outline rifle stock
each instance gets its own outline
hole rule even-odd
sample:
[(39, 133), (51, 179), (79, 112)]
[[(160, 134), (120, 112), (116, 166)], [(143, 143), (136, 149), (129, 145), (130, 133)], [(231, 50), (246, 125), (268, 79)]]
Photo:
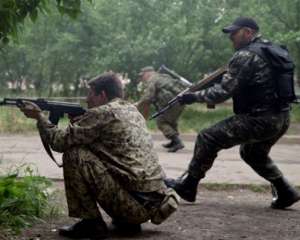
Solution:
[(206, 77), (205, 77), (197, 83), (189, 87), (183, 91), (181, 92), (175, 97), (168, 102), (165, 107), (164, 107), (155, 113), (149, 118), (152, 119), (153, 119), (164, 113), (166, 111), (172, 107), (178, 102), (178, 98), (182, 95), (188, 92), (193, 92), (201, 90), (206, 88), (212, 85), (220, 79), (223, 75), (223, 74), (227, 72), (227, 68), (225, 67), (221, 67)]

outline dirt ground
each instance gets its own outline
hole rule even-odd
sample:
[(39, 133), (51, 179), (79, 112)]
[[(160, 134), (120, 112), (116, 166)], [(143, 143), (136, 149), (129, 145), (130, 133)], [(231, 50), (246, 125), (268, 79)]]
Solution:
[[(237, 189), (213, 191), (201, 188), (199, 192), (197, 202), (192, 204), (182, 201), (179, 210), (164, 223), (158, 226), (148, 223), (143, 224), (143, 232), (139, 235), (129, 238), (119, 236), (112, 231), (109, 239), (135, 239), (164, 240), (168, 239), (181, 240), (193, 239), (202, 240), (237, 240), (241, 239), (252, 240), (300, 240), (300, 203), (298, 203), (288, 210), (274, 210), (268, 207), (272, 198), (270, 193), (266, 192), (254, 192), (248, 189)], [(62, 240), (67, 238), (58, 237), (57, 228), (60, 226), (73, 223), (74, 219), (63, 216), (34, 226), (24, 231), (21, 235), (16, 238), (19, 240)], [(109, 226), (109, 219), (106, 215), (105, 219)]]

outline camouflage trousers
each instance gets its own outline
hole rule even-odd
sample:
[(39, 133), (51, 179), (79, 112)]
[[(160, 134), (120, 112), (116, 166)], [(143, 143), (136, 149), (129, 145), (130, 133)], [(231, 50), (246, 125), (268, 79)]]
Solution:
[(66, 152), (63, 157), (63, 169), (67, 202), (68, 204), (69, 216), (77, 218), (91, 218), (102, 217), (97, 205), (98, 204), (111, 218), (121, 221), (138, 224), (148, 221), (150, 219), (149, 212), (128, 193), (110, 174), (99, 158), (99, 156), (94, 155), (89, 149), (82, 147), (75, 147)]
[(240, 155), (243, 160), (252, 167), (254, 171), (267, 180), (271, 181), (282, 176), (281, 172), (269, 156), (270, 149), (287, 130), (289, 126), (289, 113), (287, 112), (277, 114), (267, 114), (253, 115), (243, 114), (230, 117), (199, 133), (196, 142), (194, 150), (194, 154), (188, 169), (189, 174), (199, 179), (204, 178), (206, 173), (212, 166), (217, 154), (220, 150), (230, 148), (236, 145), (240, 145)]
[(178, 128), (178, 121), (181, 114), (184, 109), (184, 106), (179, 104), (178, 104), (173, 107), (165, 112), (164, 114), (160, 115), (157, 119), (157, 126), (158, 128), (163, 134), (166, 138), (171, 139), (174, 137), (179, 135)]

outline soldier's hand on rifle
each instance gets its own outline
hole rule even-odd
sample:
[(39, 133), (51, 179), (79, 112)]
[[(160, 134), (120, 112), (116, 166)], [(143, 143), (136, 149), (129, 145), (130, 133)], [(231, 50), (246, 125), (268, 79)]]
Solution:
[(180, 96), (178, 96), (178, 102), (181, 104), (191, 104), (197, 102), (197, 95), (194, 93), (186, 93)]
[(34, 103), (27, 101), (23, 101), (23, 105), (19, 107), (22, 112), (23, 112), (26, 117), (34, 119), (39, 119), (41, 117), (42, 113), (41, 109)]
[(68, 117), (71, 124), (72, 124), (80, 120), (82, 118), (81, 114), (80, 116), (73, 116), (69, 114), (68, 113)]

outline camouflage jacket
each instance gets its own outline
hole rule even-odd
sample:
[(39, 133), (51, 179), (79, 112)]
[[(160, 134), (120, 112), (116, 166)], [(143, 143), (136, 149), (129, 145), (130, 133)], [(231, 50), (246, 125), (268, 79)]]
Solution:
[(178, 79), (173, 78), (167, 74), (163, 74), (155, 73), (147, 82), (145, 85), (144, 93), (140, 101), (138, 102), (148, 102), (154, 105), (156, 109), (157, 110), (158, 110), (165, 106), (168, 102), (170, 100), (176, 96), (178, 94), (187, 88), (188, 86), (187, 84)]
[(90, 109), (75, 123), (71, 124), (65, 129), (61, 129), (51, 123), (44, 117), (39, 120), (37, 125), (41, 135), (49, 144), (54, 151), (61, 152), (65, 152), (74, 147), (87, 146), (94, 153), (99, 156), (99, 161), (103, 162), (114, 177), (120, 181), (128, 190), (146, 192), (159, 190), (165, 186), (162, 180), (164, 173), (158, 162), (158, 157), (154, 150), (152, 138), (146, 127), (144, 118), (133, 105), (123, 100), (117, 98), (104, 105)]
[[(239, 50), (235, 53), (229, 63), (228, 69), (228, 73), (224, 75), (221, 82), (211, 87), (197, 92), (198, 102), (205, 102), (215, 104), (222, 102), (232, 97), (233, 99), (234, 112), (238, 114), (241, 113), (251, 113), (268, 111), (275, 108), (276, 100), (276, 90), (274, 81), (272, 78), (272, 70), (268, 64), (259, 56), (255, 53), (250, 51), (246, 47)], [(250, 44), (257, 41), (262, 41), (259, 37), (255, 37)]]

